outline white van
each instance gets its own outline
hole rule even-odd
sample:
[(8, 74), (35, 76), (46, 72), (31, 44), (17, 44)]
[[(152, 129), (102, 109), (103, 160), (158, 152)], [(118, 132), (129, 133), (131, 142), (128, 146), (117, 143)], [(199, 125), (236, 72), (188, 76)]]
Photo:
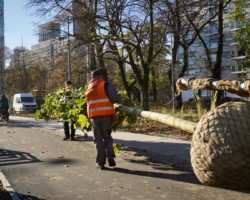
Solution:
[(28, 93), (18, 93), (20, 94), (15, 94), (13, 100), (13, 111), (18, 113), (25, 112), (35, 112), (37, 108), (37, 104), (33, 95), (34, 94)]

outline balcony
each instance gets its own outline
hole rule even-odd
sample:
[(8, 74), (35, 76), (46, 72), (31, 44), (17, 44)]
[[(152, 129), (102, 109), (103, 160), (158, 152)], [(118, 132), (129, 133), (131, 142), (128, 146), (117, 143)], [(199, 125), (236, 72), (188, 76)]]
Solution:
[(238, 56), (232, 57), (232, 61), (233, 60), (239, 61), (245, 59), (247, 57), (244, 55), (240, 55), (242, 56)]
[(189, 5), (199, 2), (199, 0), (185, 0), (185, 4), (188, 5)]
[(231, 74), (246, 74), (246, 71), (241, 68), (243, 67), (237, 66), (231, 66)]
[(208, 36), (218, 35), (218, 30), (212, 30), (214, 31), (209, 31), (205, 33), (206, 38)]
[(231, 74), (246, 74), (246, 71), (231, 71)]

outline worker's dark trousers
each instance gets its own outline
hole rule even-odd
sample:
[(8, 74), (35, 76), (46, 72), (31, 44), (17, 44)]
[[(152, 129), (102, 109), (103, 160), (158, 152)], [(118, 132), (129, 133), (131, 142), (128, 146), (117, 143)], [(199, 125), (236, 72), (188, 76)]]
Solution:
[(71, 138), (69, 137), (74, 138), (75, 136), (75, 132), (74, 123), (71, 123), (71, 133), (70, 135), (69, 126), (69, 122), (64, 122), (64, 133), (66, 138)]
[(112, 124), (112, 117), (108, 117), (106, 118), (102, 118), (96, 119), (92, 121), (92, 127), (94, 135), (94, 139), (96, 147), (97, 153), (96, 159), (96, 163), (101, 164), (106, 164), (106, 158), (114, 158), (115, 156), (115, 154), (113, 148), (113, 139), (111, 135), (112, 128), (111, 130)]

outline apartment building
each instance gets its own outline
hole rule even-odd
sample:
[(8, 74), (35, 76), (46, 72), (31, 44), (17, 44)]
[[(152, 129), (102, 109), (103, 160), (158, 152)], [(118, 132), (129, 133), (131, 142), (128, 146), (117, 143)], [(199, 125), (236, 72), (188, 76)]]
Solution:
[(5, 66), (4, 51), (4, 47), (5, 43), (4, 38), (4, 0), (0, 0), (0, 94), (4, 92), (4, 72)]
[[(235, 2), (233, 1), (224, 8), (223, 19), (223, 29), (224, 40), (222, 60), (222, 64), (221, 79), (229, 79), (236, 80), (250, 78), (250, 67), (248, 68), (243, 67), (242, 61), (246, 57), (244, 52), (240, 51), (237, 44), (234, 40), (235, 35), (238, 28), (243, 25), (235, 20), (229, 19), (233, 11)], [(191, 46), (189, 46), (189, 50), (188, 63), (189, 61), (188, 69), (186, 72), (185, 77), (194, 77), (197, 79), (211, 77), (211, 73), (208, 67), (208, 60), (206, 55), (204, 46), (198, 37)], [(218, 15), (202, 29), (201, 35), (205, 42), (209, 50), (211, 59), (212, 65), (215, 63), (218, 44)], [(217, 12), (218, 0), (211, 0), (209, 5), (203, 5), (204, 15), (205, 20), (211, 17), (215, 13)], [(190, 6), (190, 8), (194, 9), (201, 5), (201, 1), (197, 0), (186, 0), (186, 5)], [(250, 1), (245, 1), (244, 12), (247, 17), (248, 21), (250, 21)], [(193, 96), (193, 93), (190, 89), (189, 91), (183, 93), (182, 95), (184, 102)], [(178, 51), (178, 58), (180, 65), (179, 70), (183, 61), (183, 49), (180, 47)], [(191, 39), (194, 34), (194, 32), (191, 28), (187, 35), (187, 39)], [(202, 96), (210, 96), (210, 91), (202, 90)], [(225, 93), (226, 96), (230, 96), (234, 97), (235, 95), (229, 93)]]
[(55, 38), (56, 38), (60, 37), (61, 33), (60, 25), (59, 23), (51, 22), (47, 22), (49, 23), (41, 24), (39, 27), (39, 43), (45, 41)]

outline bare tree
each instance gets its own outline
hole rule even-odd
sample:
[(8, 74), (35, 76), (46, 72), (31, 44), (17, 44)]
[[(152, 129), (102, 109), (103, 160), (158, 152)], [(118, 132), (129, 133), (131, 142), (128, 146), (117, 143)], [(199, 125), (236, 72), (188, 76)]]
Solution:
[[(11, 96), (15, 93), (20, 92), (28, 92), (31, 90), (33, 83), (31, 79), (32, 74), (29, 73), (30, 67), (28, 63), (28, 59), (19, 59), (21, 54), (26, 51), (23, 47), (18, 48), (18, 47), (14, 49), (14, 53), (12, 58), (10, 59), (10, 63), (8, 67), (5, 72), (5, 83), (8, 95)], [(15, 92), (13, 93), (10, 92)]]
[[(147, 110), (149, 109), (148, 99), (149, 85), (149, 77), (153, 61), (164, 47), (166, 39), (166, 33), (165, 26), (159, 25), (155, 19), (155, 15), (157, 12), (155, 5), (157, 1), (134, 1), (118, 0), (114, 1), (107, 0), (103, 1), (102, 19), (104, 21), (98, 25), (105, 31), (102, 37), (109, 44), (120, 69), (121, 75), (126, 89), (129, 91), (129, 85), (127, 84), (127, 80), (125, 72), (125, 66), (129, 66), (133, 72), (134, 76), (140, 87), (141, 93), (142, 107)], [(157, 46), (155, 42), (157, 26), (161, 26), (163, 30), (161, 37), (157, 37), (158, 41)]]
[[(189, 58), (192, 57), (192, 53), (190, 51), (192, 45), (199, 39), (201, 42), (205, 50), (207, 58), (207, 69), (209, 69), (213, 77), (219, 79), (221, 72), (221, 67), (223, 48), (223, 13), (224, 9), (228, 4), (232, 0), (224, 0), (212, 1), (208, 0), (202, 1), (193, 1), (189, 2), (181, 0), (174, 1), (163, 1), (162, 11), (163, 15), (168, 23), (167, 24), (173, 37), (172, 48), (172, 60), (173, 66), (177, 66), (181, 63), (177, 63), (177, 53), (178, 49), (183, 48), (183, 63), (179, 72), (178, 77), (179, 78), (184, 76), (189, 66)], [(207, 42), (203, 35), (204, 30), (212, 21), (216, 21), (217, 16), (218, 38), (218, 46), (216, 54), (217, 55), (215, 64), (212, 67), (211, 53), (207, 45)], [(178, 95), (176, 98), (179, 103), (177, 103), (177, 107), (181, 107), (181, 99)], [(170, 70), (169, 78), (171, 79), (172, 72)], [(170, 15), (164, 14), (166, 9)]]
[[(74, 36), (79, 40), (78, 46), (83, 44), (87, 45), (87, 51), (89, 63), (89, 69), (92, 70), (98, 67), (101, 68), (106, 68), (104, 60), (107, 53), (112, 53), (113, 57), (107, 57), (114, 59), (119, 67), (124, 87), (130, 93), (130, 86), (128, 83), (126, 71), (126, 66), (130, 66), (135, 78), (141, 90), (142, 107), (147, 110), (149, 109), (148, 97), (149, 89), (149, 78), (152, 68), (152, 63), (157, 56), (159, 55), (166, 43), (166, 29), (165, 24), (159, 23), (156, 17), (158, 10), (156, 6), (159, 1), (150, 0), (146, 1), (142, 0), (137, 1), (125, 0), (99, 0), (88, 1), (80, 0), (74, 0), (73, 4), (77, 5), (77, 10), (71, 10), (68, 8), (72, 7), (71, 1), (64, 0), (60, 1), (50, 0), (45, 2), (41, 0), (30, 0), (29, 6), (34, 6), (38, 7), (38, 12), (42, 15), (50, 13), (53, 9), (57, 12), (65, 11), (70, 13), (76, 21), (81, 22), (82, 26), (86, 28), (81, 34), (79, 31), (74, 32)], [(160, 35), (158, 34), (161, 28)]]

